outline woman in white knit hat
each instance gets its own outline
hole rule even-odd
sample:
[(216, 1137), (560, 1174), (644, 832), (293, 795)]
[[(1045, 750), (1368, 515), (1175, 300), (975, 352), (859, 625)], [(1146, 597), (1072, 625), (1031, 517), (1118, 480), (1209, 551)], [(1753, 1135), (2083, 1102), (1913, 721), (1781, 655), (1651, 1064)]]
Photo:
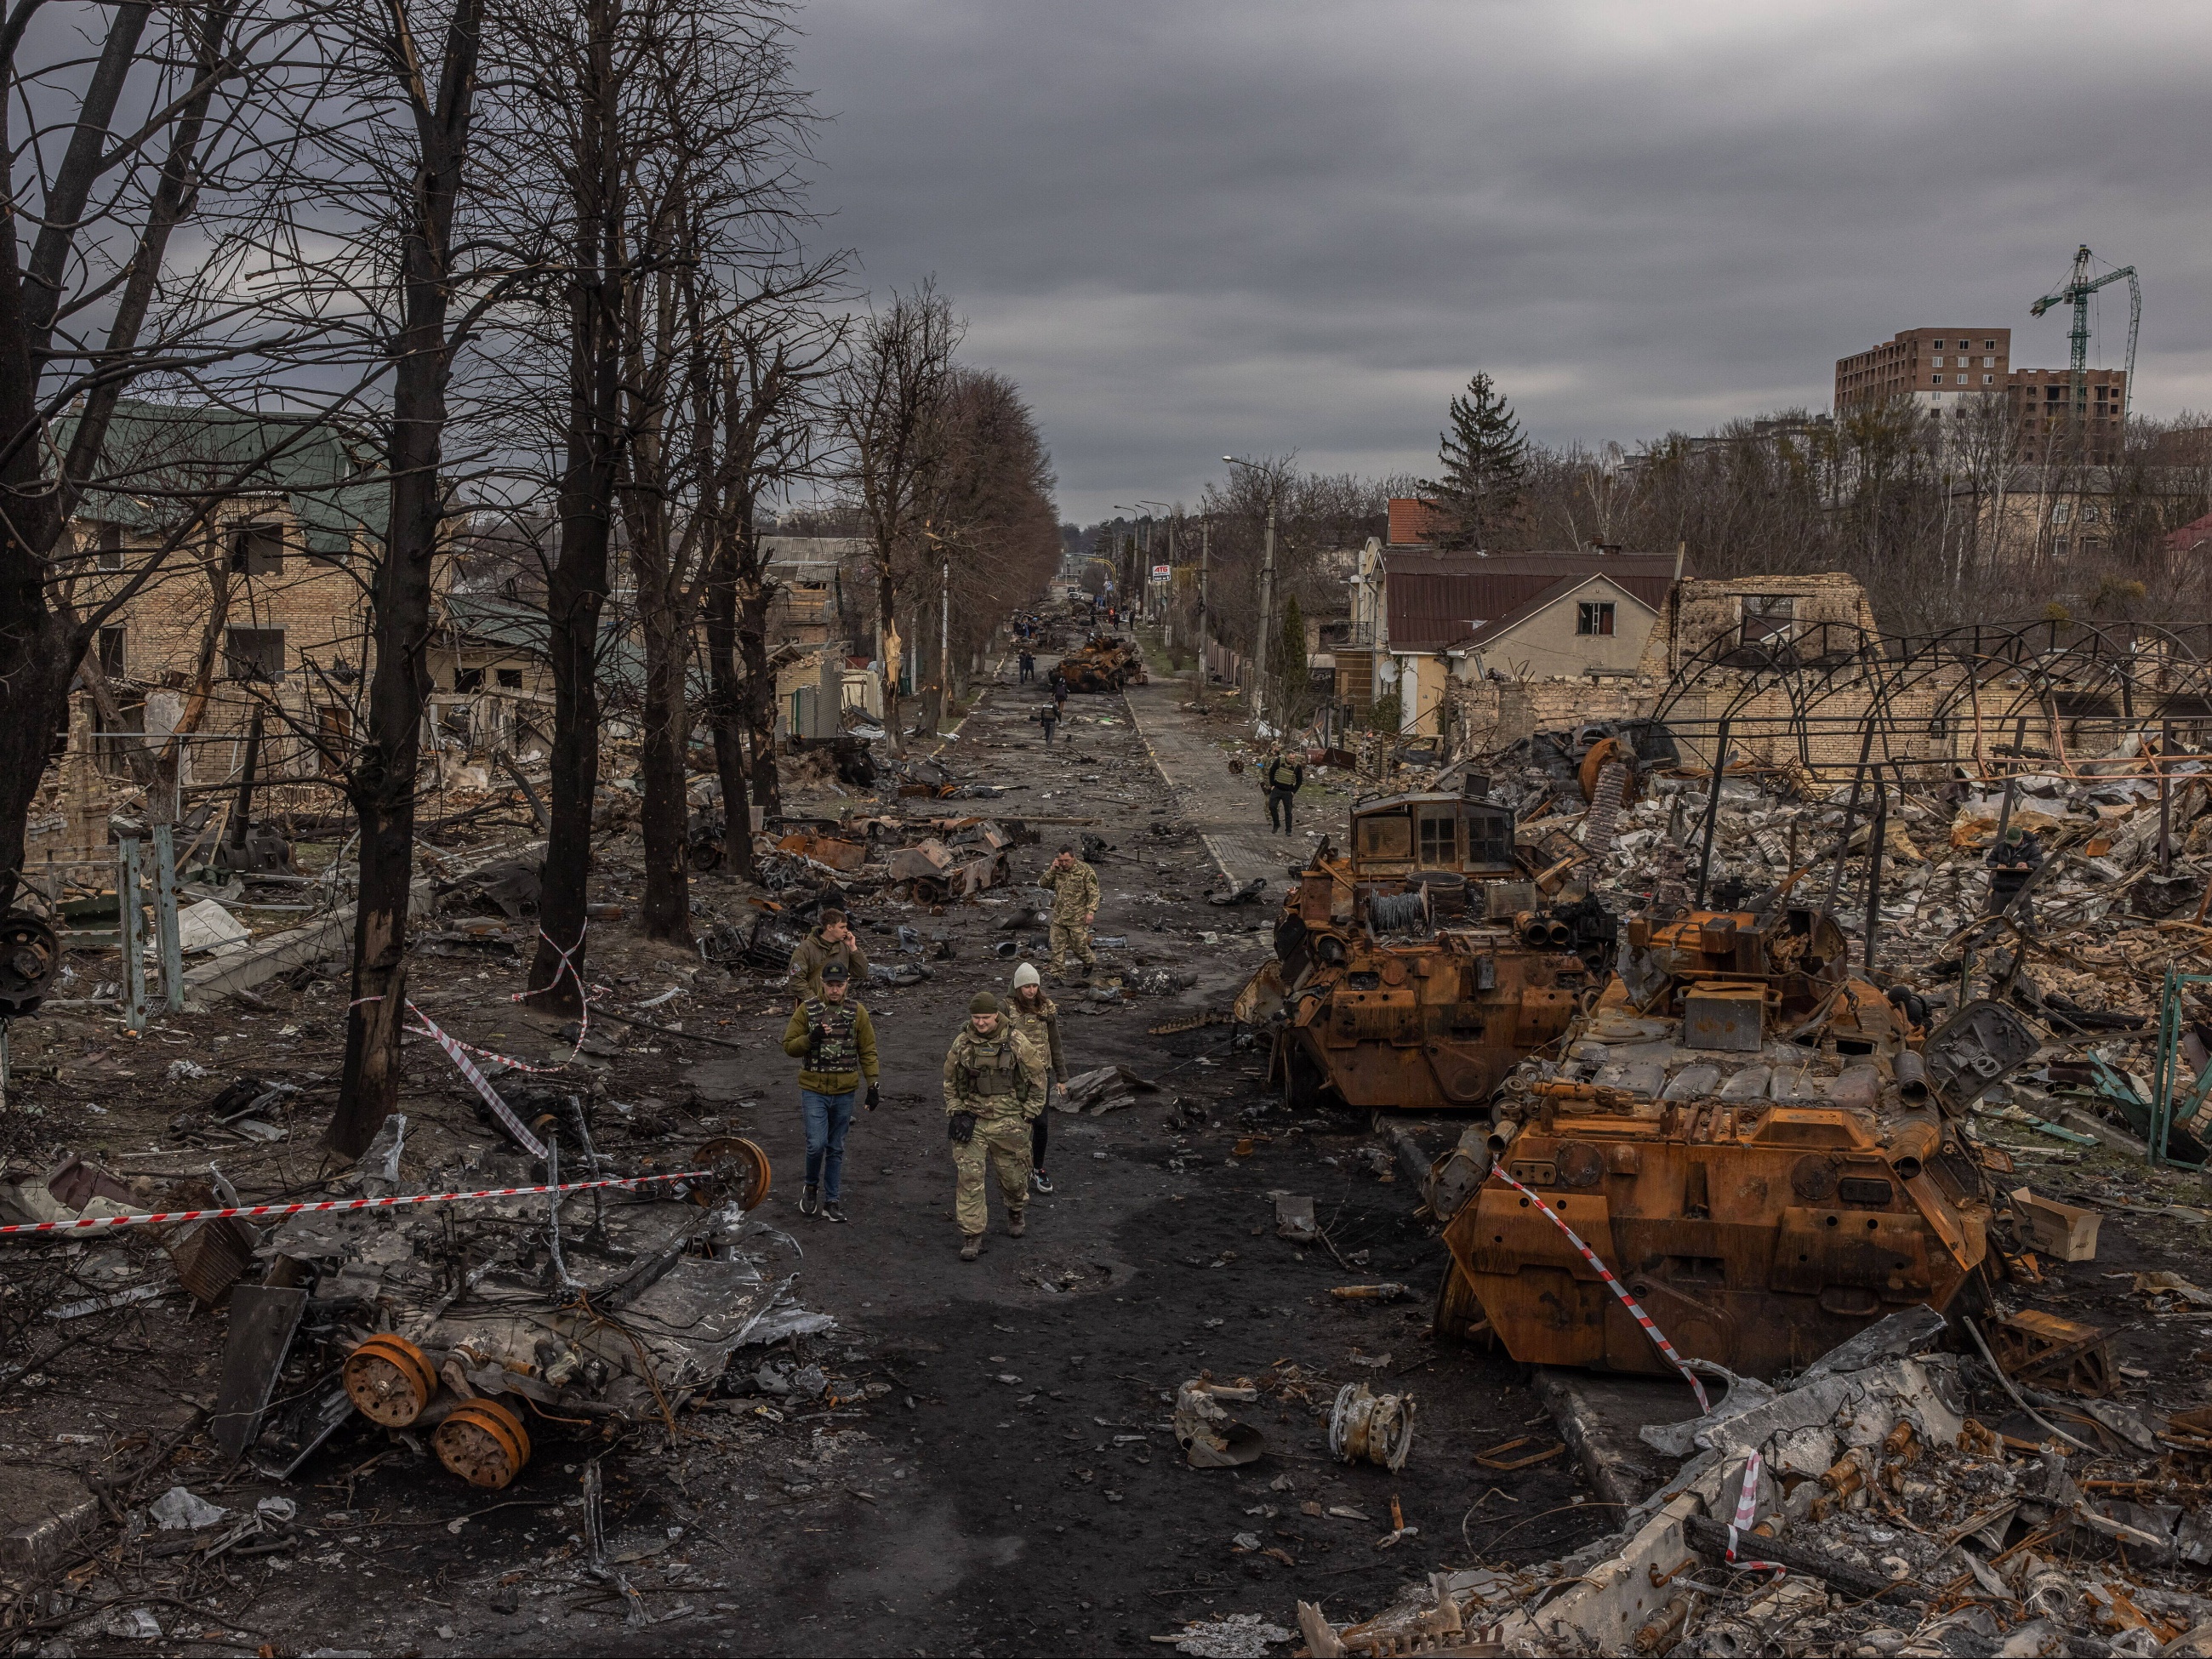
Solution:
[[(1053, 1084), (1064, 1085), (1066, 1079), (1056, 1006), (1043, 991), (1039, 971), (1034, 964), (1024, 962), (1014, 971), (1012, 994), (1005, 1006), (1012, 1027), (1034, 1047), (1039, 1062), (1046, 1067)], [(1049, 1109), (1038, 1115), (1032, 1123), (1032, 1188), (1039, 1194), (1050, 1194), (1054, 1189), (1045, 1167)]]

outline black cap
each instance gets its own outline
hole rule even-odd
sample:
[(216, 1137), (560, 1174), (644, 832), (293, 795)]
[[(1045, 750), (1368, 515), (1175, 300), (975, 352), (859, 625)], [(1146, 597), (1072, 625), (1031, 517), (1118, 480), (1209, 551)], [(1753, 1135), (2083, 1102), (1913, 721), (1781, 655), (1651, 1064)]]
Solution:
[(842, 983), (848, 981), (849, 975), (847, 967), (836, 963), (830, 963), (823, 968), (821, 976), (825, 985), (831, 982)]

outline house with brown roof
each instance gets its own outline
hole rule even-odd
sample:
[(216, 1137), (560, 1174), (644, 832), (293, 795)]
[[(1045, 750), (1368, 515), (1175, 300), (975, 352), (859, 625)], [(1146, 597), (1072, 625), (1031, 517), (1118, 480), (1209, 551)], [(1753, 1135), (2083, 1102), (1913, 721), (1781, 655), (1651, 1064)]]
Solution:
[[(1443, 552), (1427, 543), (1436, 522), (1424, 502), (1392, 501), (1390, 532), (1424, 539), (1371, 545), (1355, 580), (1353, 650), (1337, 652), (1340, 698), (1353, 704), (1396, 696), (1401, 732), (1426, 735), (1439, 732), (1448, 679), (1629, 677), (1636, 673), (1655, 621), (1678, 574), (1675, 556), (1599, 550), (1506, 553)], [(1368, 686), (1346, 684), (1365, 670)]]

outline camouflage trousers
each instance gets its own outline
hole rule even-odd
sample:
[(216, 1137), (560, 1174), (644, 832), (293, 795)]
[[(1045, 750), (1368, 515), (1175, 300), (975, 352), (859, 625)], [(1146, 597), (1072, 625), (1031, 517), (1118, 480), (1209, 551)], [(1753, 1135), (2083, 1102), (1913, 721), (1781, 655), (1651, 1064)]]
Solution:
[(1096, 965), (1097, 959), (1092, 948), (1090, 928), (1082, 923), (1053, 921), (1049, 927), (1052, 971), (1056, 975), (1064, 974), (1071, 955), (1088, 967)]
[(986, 1161), (996, 1170), (1002, 1200), (1010, 1217), (1021, 1212), (1027, 1200), (1031, 1164), (1031, 1127), (1027, 1120), (1017, 1115), (978, 1119), (968, 1143), (950, 1147), (957, 1170), (956, 1218), (963, 1236), (975, 1237), (988, 1231), (988, 1218)]

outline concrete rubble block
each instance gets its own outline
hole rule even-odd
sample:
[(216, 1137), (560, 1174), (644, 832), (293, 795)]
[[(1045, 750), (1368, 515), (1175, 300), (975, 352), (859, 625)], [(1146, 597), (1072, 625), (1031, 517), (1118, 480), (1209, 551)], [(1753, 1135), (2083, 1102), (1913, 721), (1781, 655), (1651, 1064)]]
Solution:
[(63, 1567), (99, 1522), (98, 1502), (78, 1475), (66, 1469), (33, 1464), (11, 1463), (0, 1466), (0, 1579), (15, 1586), (22, 1586)]

